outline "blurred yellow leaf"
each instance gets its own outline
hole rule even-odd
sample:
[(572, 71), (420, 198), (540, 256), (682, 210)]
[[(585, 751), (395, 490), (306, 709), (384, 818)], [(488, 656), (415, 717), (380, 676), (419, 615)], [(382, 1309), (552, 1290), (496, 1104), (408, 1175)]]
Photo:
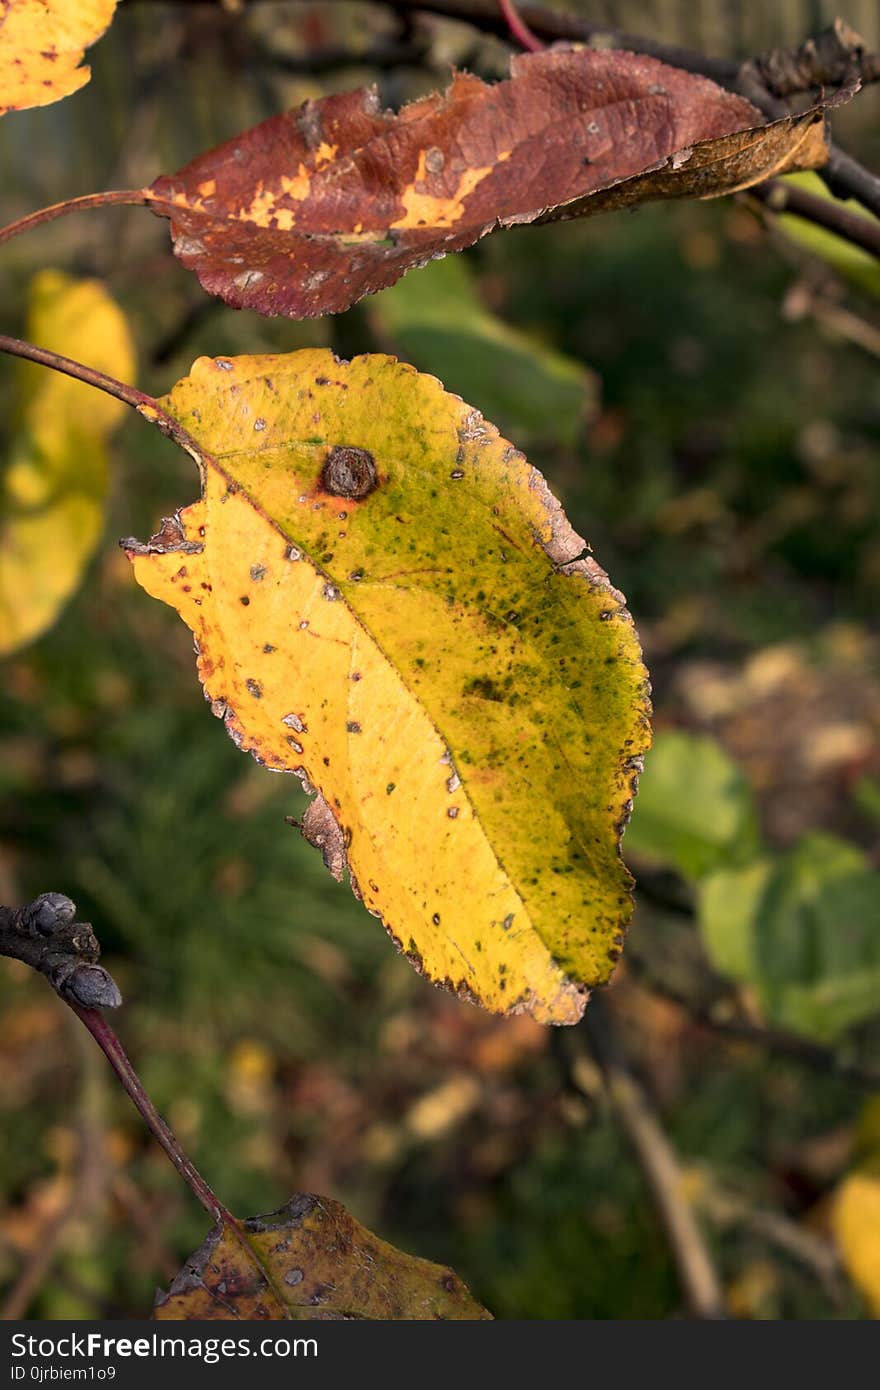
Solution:
[[(105, 441), (127, 409), (121, 402), (80, 382), (33, 364), (18, 364), (20, 386), (9, 454), (0, 477), (0, 657), (41, 635), (53, 623), (78, 584), (101, 533), (107, 485)], [(35, 277), (31, 289), (26, 335), (41, 346), (129, 380), (135, 371), (134, 352), (125, 318), (99, 281), (77, 281), (63, 273), (47, 269)]]
[(495, 1012), (530, 1012), (539, 1022), (576, 1023), (590, 987), (610, 978), (631, 911), (630, 879), (618, 850), (648, 737), (646, 675), (633, 625), (623, 603), (568, 522), (541, 475), (472, 408), (414, 369), (377, 354), (342, 363), (322, 349), (282, 356), (202, 359), (160, 404), (189, 432), (203, 455), (203, 495), (146, 544), (127, 542), (138, 583), (177, 609), (195, 634), (205, 692), (236, 743), (270, 768), (297, 772), (318, 795), (305, 814), (304, 831), (338, 878), (348, 866), (355, 889), (417, 967), (433, 980)]
[(117, 0), (0, 0), (0, 113), (47, 105), (70, 95), (88, 82), (91, 69), (80, 66), (85, 50), (103, 34), (112, 20)]
[(832, 1228), (840, 1250), (843, 1263), (850, 1277), (865, 1297), (875, 1317), (880, 1317), (880, 1170), (867, 1169), (851, 1173), (838, 1187), (831, 1211)]

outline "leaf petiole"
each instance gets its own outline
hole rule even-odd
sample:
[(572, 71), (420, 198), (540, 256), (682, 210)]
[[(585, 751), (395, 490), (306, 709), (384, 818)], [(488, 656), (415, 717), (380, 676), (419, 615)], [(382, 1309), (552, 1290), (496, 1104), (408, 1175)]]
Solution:
[(146, 420), (156, 425), (160, 432), (173, 440), (198, 462), (203, 459), (203, 452), (194, 439), (178, 423), (172, 416), (165, 412), (154, 397), (107, 374), (52, 351), (11, 336), (0, 334), (0, 351), (32, 362), (81, 381), (112, 396), (135, 409)]
[(76, 1013), (101, 1049), (131, 1100), (152, 1133), (200, 1204), (214, 1219), (237, 1228), (238, 1224), (234, 1217), (220, 1201), (184, 1152), (174, 1135), (149, 1098), (122, 1045), (114, 1030), (101, 1013), (94, 1009), (84, 1008), (67, 998), (68, 1005)]
[(138, 190), (114, 190), (81, 196), (62, 201), (31, 213), (11, 223), (0, 229), (0, 245), (29, 230), (55, 220), (71, 212), (115, 205), (143, 206), (152, 202), (147, 189)]

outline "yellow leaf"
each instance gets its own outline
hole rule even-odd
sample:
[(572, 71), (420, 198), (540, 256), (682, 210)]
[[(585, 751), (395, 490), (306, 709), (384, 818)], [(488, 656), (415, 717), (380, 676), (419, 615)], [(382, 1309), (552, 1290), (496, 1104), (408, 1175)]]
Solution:
[(80, 66), (85, 50), (103, 34), (113, 18), (117, 0), (0, 0), (0, 114), (50, 104), (71, 94), (87, 83), (90, 77), (90, 68)]
[(434, 379), (383, 355), (341, 363), (325, 350), (308, 350), (286, 356), (201, 360), (160, 404), (194, 437), (203, 453), (203, 495), (146, 545), (128, 542), (137, 579), (150, 593), (176, 607), (195, 634), (205, 692), (237, 744), (270, 768), (293, 771), (318, 791), (303, 828), (338, 878), (347, 864), (354, 888), (416, 966), (432, 979), (496, 1012), (529, 1012), (540, 1022), (573, 1023), (582, 1015), (587, 987), (609, 979), (631, 911), (631, 878), (619, 858), (619, 842), (649, 737), (646, 675), (632, 623), (618, 594), (572, 530), (540, 474), (478, 414)]
[(267, 1216), (216, 1226), (199, 1250), (190, 1258), (166, 1294), (158, 1294), (153, 1316), (158, 1320), (306, 1320), (334, 1318), (360, 1318), (374, 1320), (487, 1320), (492, 1316), (473, 1299), (453, 1270), (407, 1254), (383, 1241), (359, 1223), (334, 1199), (298, 1193), (281, 1209)]
[(831, 1211), (832, 1225), (844, 1265), (850, 1277), (865, 1297), (875, 1317), (880, 1317), (880, 1171), (867, 1169), (852, 1173), (844, 1179), (837, 1190)]
[[(75, 589), (100, 536), (107, 485), (106, 439), (127, 408), (120, 402), (80, 382), (31, 364), (19, 364), (19, 402), (8, 459), (0, 479), (0, 655), (5, 655), (42, 634), (52, 624)], [(72, 356), (89, 365), (131, 379), (135, 369), (133, 348), (124, 316), (98, 281), (77, 281), (57, 271), (46, 270), (34, 278), (31, 292), (26, 336), (46, 348)]]

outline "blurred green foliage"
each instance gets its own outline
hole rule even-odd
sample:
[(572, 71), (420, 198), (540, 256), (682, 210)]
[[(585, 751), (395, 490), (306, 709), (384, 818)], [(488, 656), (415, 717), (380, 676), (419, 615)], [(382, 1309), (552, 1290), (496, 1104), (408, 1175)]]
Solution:
[[(27, 279), (46, 263), (104, 277), (130, 317), (144, 366), (139, 386), (159, 394), (202, 353), (277, 351), (330, 342), (340, 353), (383, 349), (396, 333), (413, 361), (492, 412), (546, 475), (634, 612), (651, 667), (661, 735), (625, 845), (640, 877), (637, 915), (610, 999), (697, 1193), (719, 1188), (797, 1231), (822, 1231), (826, 1199), (848, 1164), (862, 1093), (852, 1082), (699, 1027), (654, 984), (706, 979), (732, 1010), (748, 1004), (761, 958), (757, 1006), (826, 1037), (868, 1011), (816, 990), (820, 956), (844, 989), (877, 959), (873, 889), (880, 770), (877, 641), (880, 404), (873, 356), (814, 318), (782, 313), (790, 288), (815, 272), (811, 258), (767, 234), (744, 205), (657, 206), (587, 222), (521, 229), (487, 239), (450, 271), (434, 266), (401, 284), (395, 323), (377, 300), (328, 323), (275, 323), (209, 303), (169, 255), (166, 229), (140, 210), (73, 218), (5, 247), (0, 270), (8, 332), (21, 326)], [(428, 988), (283, 818), (303, 810), (297, 783), (262, 771), (237, 752), (204, 706), (184, 628), (131, 584), (115, 538), (145, 535), (196, 486), (189, 461), (134, 417), (113, 446), (113, 494), (103, 548), (77, 598), (48, 635), (4, 666), (0, 706), (0, 900), (18, 903), (47, 888), (68, 892), (95, 927), (127, 1000), (118, 1027), (153, 1096), (224, 1201), (242, 1213), (271, 1210), (297, 1188), (329, 1192), (402, 1248), (452, 1264), (499, 1317), (670, 1317), (681, 1310), (674, 1269), (640, 1176), (609, 1116), (595, 1075), (572, 1089), (553, 1038), (522, 1019), (497, 1021)], [(0, 1108), (5, 1136), (0, 1168), (0, 1282), (11, 1289), (56, 1214), (72, 1209), (51, 1268), (27, 1307), (34, 1318), (138, 1315), (204, 1233), (205, 1220), (43, 984), (4, 962), (0, 974)], [(253, 26), (213, 7), (128, 6), (93, 56), (94, 81), (61, 108), (7, 117), (0, 129), (3, 220), (69, 194), (145, 181), (285, 104), (376, 76), (360, 69), (294, 79), (259, 59)], [(733, 1308), (741, 1317), (859, 1317), (859, 1299), (754, 1220), (723, 1219), (707, 1199), (704, 1217)], [(391, 21), (345, 7), (275, 20), (277, 42), (302, 50)], [(498, 50), (440, 26), (435, 51), (492, 69)], [(407, 69), (382, 75), (384, 97), (397, 101), (437, 83), (438, 74)], [(832, 891), (818, 883), (830, 835), (859, 848)], [(861, 1022), (846, 1040), (854, 1056), (877, 1049), (877, 1023)], [(8, 418), (15, 374), (0, 370), (0, 435)], [(581, 403), (595, 372), (602, 406), (588, 425)], [(463, 304), (456, 339), (444, 321), (450, 295)], [(743, 911), (773, 879), (773, 910)], [(852, 289), (849, 308), (867, 319), (875, 310)], [(525, 379), (528, 344), (542, 344)]]
[(626, 849), (649, 862), (672, 865), (685, 877), (698, 879), (713, 868), (747, 856), (757, 847), (756, 820), (751, 792), (741, 769), (714, 739), (677, 732), (660, 732), (656, 737), (645, 774), (641, 780), (637, 807), (627, 832)]

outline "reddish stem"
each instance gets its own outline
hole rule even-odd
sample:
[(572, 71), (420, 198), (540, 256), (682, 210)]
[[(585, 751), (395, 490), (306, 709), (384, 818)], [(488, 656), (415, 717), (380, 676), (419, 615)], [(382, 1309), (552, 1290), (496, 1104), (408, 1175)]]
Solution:
[(171, 438), (199, 463), (203, 457), (203, 452), (195, 441), (170, 414), (163, 410), (155, 398), (98, 370), (54, 352), (10, 336), (0, 334), (0, 351), (25, 359), (72, 377), (103, 391), (137, 410), (143, 417), (158, 427), (162, 433)]
[(238, 1224), (233, 1216), (219, 1200), (187, 1156), (166, 1123), (159, 1114), (146, 1092), (115, 1032), (100, 1012), (80, 1006), (69, 1000), (65, 1000), (82, 1021), (103, 1052), (139, 1113), (189, 1188), (206, 1211), (215, 1219), (238, 1230)]
[(148, 190), (118, 190), (86, 195), (66, 200), (34, 212), (15, 221), (0, 229), (0, 245), (18, 235), (44, 223), (50, 222), (75, 211), (114, 205), (146, 205), (151, 201)]
[(520, 16), (513, 0), (498, 0), (499, 7), (512, 36), (524, 50), (532, 52), (539, 52), (544, 50), (545, 44), (537, 37)]

